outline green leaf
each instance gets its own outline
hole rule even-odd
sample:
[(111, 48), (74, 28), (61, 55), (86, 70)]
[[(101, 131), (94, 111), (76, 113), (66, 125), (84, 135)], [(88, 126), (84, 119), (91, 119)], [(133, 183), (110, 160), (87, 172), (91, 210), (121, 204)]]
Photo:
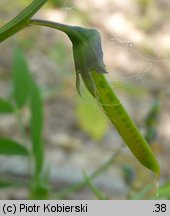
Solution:
[(25, 58), (21, 50), (20, 49), (16, 49), (14, 53), (13, 73), (13, 77), (14, 91), (14, 98), (17, 105), (20, 108), (25, 104), (28, 98), (30, 90), (30, 78), (29, 69)]
[(104, 136), (107, 131), (109, 127), (108, 121), (106, 118), (106, 117), (89, 94), (88, 95), (86, 90), (86, 93), (84, 93), (86, 99), (84, 100), (79, 97), (78, 100), (76, 111), (76, 114), (81, 128), (85, 131), (95, 140), (100, 140)]
[(27, 149), (22, 145), (13, 140), (11, 140), (7, 138), (1, 138), (0, 141), (0, 155), (13, 155), (28, 156), (29, 153)]
[(13, 183), (12, 182), (0, 180), (0, 188), (5, 188), (13, 186)]
[(39, 182), (37, 183), (36, 181), (36, 183), (32, 185), (30, 193), (30, 199), (33, 200), (47, 200), (49, 199), (49, 195), (50, 187), (43, 182)]
[(31, 92), (31, 99), (30, 103), (31, 115), (31, 123), (30, 121), (31, 132), (33, 153), (35, 158), (36, 168), (36, 174), (38, 175), (41, 173), (43, 164), (44, 148), (42, 140), (43, 119), (43, 108), (42, 99), (38, 87), (34, 81), (32, 81)]
[(9, 102), (1, 98), (0, 99), (0, 113), (13, 113), (14, 110), (12, 104)]
[(41, 174), (40, 178), (35, 178), (31, 186), (30, 191), (30, 196), (29, 194), (30, 199), (35, 200), (45, 200), (49, 199), (49, 193), (51, 189), (49, 183), (50, 171), (50, 167), (48, 166), (47, 165), (46, 170), (45, 168)]
[(25, 186), (23, 182), (22, 183), (17, 181), (9, 180), (0, 180), (0, 188), (6, 188), (13, 187), (17, 188), (15, 187), (20, 187)]

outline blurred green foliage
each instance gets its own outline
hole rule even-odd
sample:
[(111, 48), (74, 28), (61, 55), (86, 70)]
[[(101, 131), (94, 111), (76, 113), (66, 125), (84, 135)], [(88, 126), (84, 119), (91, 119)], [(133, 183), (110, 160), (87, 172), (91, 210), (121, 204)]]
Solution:
[(124, 180), (126, 183), (126, 184), (130, 186), (133, 182), (135, 177), (135, 172), (132, 166), (128, 165), (124, 165), (122, 168), (123, 176)]
[(2, 98), (0, 98), (0, 114), (9, 113), (13, 113), (14, 111), (14, 109), (11, 103), (8, 101)]
[(30, 99), (30, 107), (31, 115), (30, 124), (31, 132), (32, 148), (35, 160), (36, 167), (35, 168), (36, 176), (40, 177), (39, 176), (41, 173), (43, 168), (44, 154), (44, 150), (42, 138), (43, 122), (43, 106), (39, 89), (38, 88), (34, 81), (33, 80), (31, 84)]
[(29, 95), (30, 89), (30, 76), (28, 66), (26, 61), (22, 53), (19, 49), (15, 49), (14, 55), (13, 70), (13, 74), (12, 72), (13, 78), (14, 87), (13, 90), (13, 95), (14, 101), (15, 101), (18, 108), (21, 108), (27, 101)]
[(92, 191), (96, 196), (98, 200), (107, 200), (106, 194), (105, 196), (104, 193), (100, 191), (98, 187), (97, 188), (93, 182), (92, 178), (89, 177), (91, 176), (88, 176), (85, 172), (84, 174), (84, 178), (87, 183), (87, 184)]
[(148, 32), (152, 31), (152, 30), (154, 26), (154, 21), (152, 20), (148, 17), (142, 17), (144, 18), (140, 18), (137, 22), (137, 26), (142, 30), (146, 32)]
[[(71, 73), (69, 65), (70, 65), (70, 59), (72, 58), (72, 54), (69, 49), (68, 51), (64, 43), (60, 41), (55, 44), (54, 45), (50, 50), (49, 52), (49, 56), (53, 61), (57, 63), (58, 66), (60, 66), (60, 72), (59, 70), (60, 76), (65, 77), (69, 76), (67, 75), (70, 74), (70, 75), (73, 73)], [(67, 61), (67, 65), (66, 63)]]
[[(22, 156), (26, 156), (28, 160), (28, 163), (33, 164), (34, 169), (30, 171), (29, 175), (31, 175), (32, 179), (30, 183), (30, 198), (34, 199), (36, 198), (47, 199), (49, 190), (48, 183), (48, 174), (46, 171), (44, 177), (44, 170), (43, 166), (45, 161), (44, 156), (44, 146), (42, 141), (43, 123), (43, 108), (41, 96), (38, 86), (32, 78), (27, 62), (23, 53), (20, 49), (16, 49), (14, 53), (13, 69), (12, 78), (12, 84), (13, 86), (11, 94), (12, 96), (10, 100), (0, 98), (0, 113), (2, 114), (7, 113), (14, 114), (18, 120), (19, 126), (23, 136), (23, 145), (14, 140), (4, 137), (0, 139), (0, 155), (7, 155), (11, 156), (15, 155)], [(31, 134), (29, 134), (29, 138), (32, 142), (32, 145), (30, 146), (31, 152), (28, 148), (27, 143), (28, 135), (25, 129), (22, 119), (22, 110), (25, 106), (30, 109), (31, 122), (27, 124), (31, 129)], [(6, 186), (10, 185), (7, 179)], [(2, 185), (6, 185), (4, 180)]]
[(22, 145), (13, 140), (6, 138), (0, 138), (0, 154), (3, 155), (13, 155), (28, 156), (29, 154), (28, 150)]
[(158, 99), (156, 99), (153, 103), (150, 109), (145, 118), (144, 123), (145, 121), (145, 125), (146, 133), (145, 138), (149, 144), (153, 143), (157, 135), (157, 131), (156, 128), (160, 112), (160, 103)]
[(132, 96), (139, 96), (137, 97), (141, 96), (146, 95), (147, 91), (147, 90), (143, 88), (143, 87), (136, 84), (131, 81), (132, 82), (129, 82), (115, 81), (112, 83), (113, 89), (116, 89)]
[(160, 186), (158, 190), (159, 196), (160, 198), (170, 200), (170, 181), (167, 182)]
[(54, 1), (50, 1), (49, 4), (54, 7), (60, 7), (58, 8), (67, 7), (71, 7), (73, 3), (72, 0), (52, 0)]
[(24, 183), (20, 181), (16, 181), (4, 179), (1, 179), (0, 182), (0, 189), (11, 188), (19, 188), (25, 186), (25, 184)]
[(76, 115), (79, 122), (81, 128), (90, 135), (92, 139), (97, 140), (101, 140), (108, 130), (109, 126), (109, 123), (106, 117), (102, 111), (98, 106), (92, 97), (88, 92), (87, 90), (83, 89), (83, 97), (85, 98), (81, 98), (78, 96), (77, 100)]
[(138, 191), (139, 192), (134, 192), (130, 195), (130, 199), (135, 200), (146, 200), (144, 199), (150, 200), (154, 200), (152, 199), (158, 200), (156, 199), (169, 200), (170, 198), (170, 182), (168, 181), (157, 188), (156, 184), (149, 184), (144, 188)]

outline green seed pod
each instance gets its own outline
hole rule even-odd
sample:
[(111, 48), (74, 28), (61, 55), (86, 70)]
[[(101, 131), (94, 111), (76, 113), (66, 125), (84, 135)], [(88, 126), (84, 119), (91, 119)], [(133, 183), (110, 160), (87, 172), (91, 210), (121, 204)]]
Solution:
[(88, 29), (80, 27), (75, 26), (71, 26), (40, 20), (33, 20), (29, 23), (33, 24), (46, 26), (58, 29), (66, 33), (72, 42), (73, 46), (73, 53), (74, 59), (77, 78), (76, 80), (77, 84), (77, 88), (80, 93), (80, 84), (79, 75), (81, 75), (83, 81), (86, 87), (89, 91), (96, 99), (98, 103), (102, 106), (106, 114), (113, 124), (117, 130), (124, 141), (136, 157), (143, 165), (151, 170), (156, 173), (159, 173), (159, 166), (157, 161), (150, 147), (136, 126), (115, 94), (105, 78), (103, 73), (107, 73), (103, 60), (103, 53), (101, 45), (100, 33), (93, 29)]
[(156, 173), (159, 173), (159, 166), (157, 161), (150, 147), (138, 129), (133, 121), (130, 117), (125, 109), (115, 94), (112, 90), (104, 76), (101, 74), (96, 73), (96, 71), (92, 71), (92, 76), (96, 85), (99, 97), (99, 102), (103, 108), (106, 114), (117, 130), (124, 141), (128, 146), (135, 156), (143, 165), (151, 170)]

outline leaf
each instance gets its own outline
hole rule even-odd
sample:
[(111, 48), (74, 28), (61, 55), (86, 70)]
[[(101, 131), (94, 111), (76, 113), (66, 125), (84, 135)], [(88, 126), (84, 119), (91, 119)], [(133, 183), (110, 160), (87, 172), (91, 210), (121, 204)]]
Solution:
[(18, 107), (21, 108), (26, 102), (28, 98), (30, 91), (30, 74), (28, 66), (25, 58), (21, 50), (20, 49), (16, 49), (14, 53), (13, 73), (13, 79), (14, 91), (13, 93), (15, 101)]
[(42, 141), (42, 137), (43, 121), (43, 116), (42, 101), (40, 93), (38, 87), (34, 81), (32, 81), (31, 94), (30, 108), (31, 110), (31, 123), (30, 121), (31, 132), (33, 153), (35, 158), (36, 168), (36, 172), (37, 176), (41, 172), (43, 164), (44, 149)]
[(33, 200), (47, 200), (49, 199), (49, 195), (50, 187), (43, 182), (38, 182), (37, 184), (37, 182), (33, 184), (31, 188), (30, 199)]
[(14, 110), (12, 104), (9, 102), (1, 98), (0, 99), (0, 113), (13, 113)]
[(22, 183), (17, 181), (11, 180), (0, 180), (0, 188), (6, 188), (13, 187), (17, 188), (15, 187), (20, 187), (25, 186), (23, 183), (22, 181)]
[(4, 181), (0, 180), (0, 188), (5, 188), (13, 186), (13, 183), (8, 181)]
[(6, 138), (1, 138), (0, 141), (0, 155), (15, 155), (28, 156), (29, 152), (28, 152), (27, 148), (26, 148), (22, 145), (13, 140)]
[(41, 174), (40, 178), (36, 178), (31, 186), (30, 193), (30, 199), (37, 200), (44, 200), (49, 199), (49, 193), (51, 189), (49, 183), (50, 171), (50, 167), (48, 166), (47, 165), (46, 169), (43, 170), (43, 172), (41, 172)]
[(83, 100), (79, 96), (76, 110), (76, 114), (80, 125), (82, 129), (88, 133), (93, 139), (98, 140), (102, 139), (103, 135), (104, 136), (108, 129), (109, 125), (105, 115), (102, 112), (90, 95), (86, 94), (84, 94), (86, 98), (87, 101)]

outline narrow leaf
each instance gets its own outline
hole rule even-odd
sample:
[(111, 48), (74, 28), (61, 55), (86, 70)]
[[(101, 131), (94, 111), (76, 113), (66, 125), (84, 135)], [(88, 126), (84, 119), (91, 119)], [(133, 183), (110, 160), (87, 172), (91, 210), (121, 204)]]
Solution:
[(16, 49), (14, 53), (13, 73), (14, 94), (15, 102), (20, 109), (26, 102), (27, 101), (30, 89), (30, 78), (29, 69), (25, 58), (21, 50), (17, 49)]
[(12, 104), (4, 99), (0, 98), (0, 113), (13, 113), (14, 110)]
[(12, 140), (5, 138), (1, 138), (0, 141), (0, 155), (15, 155), (28, 156), (28, 150), (22, 145), (13, 140)]
[(13, 186), (13, 183), (12, 182), (0, 180), (0, 188), (7, 188)]
[(16, 187), (14, 188), (18, 187), (22, 187), (26, 185), (22, 182), (22, 183), (17, 180), (13, 181), (15, 180), (0, 180), (0, 189), (5, 188)]
[(36, 172), (37, 176), (41, 172), (43, 163), (43, 152), (44, 152), (42, 140), (43, 119), (43, 115), (42, 102), (41, 96), (38, 88), (36, 84), (32, 80), (31, 95), (31, 101), (30, 105), (31, 113), (31, 124), (30, 122), (31, 129), (31, 133), (33, 149), (33, 153), (35, 158), (36, 168)]

